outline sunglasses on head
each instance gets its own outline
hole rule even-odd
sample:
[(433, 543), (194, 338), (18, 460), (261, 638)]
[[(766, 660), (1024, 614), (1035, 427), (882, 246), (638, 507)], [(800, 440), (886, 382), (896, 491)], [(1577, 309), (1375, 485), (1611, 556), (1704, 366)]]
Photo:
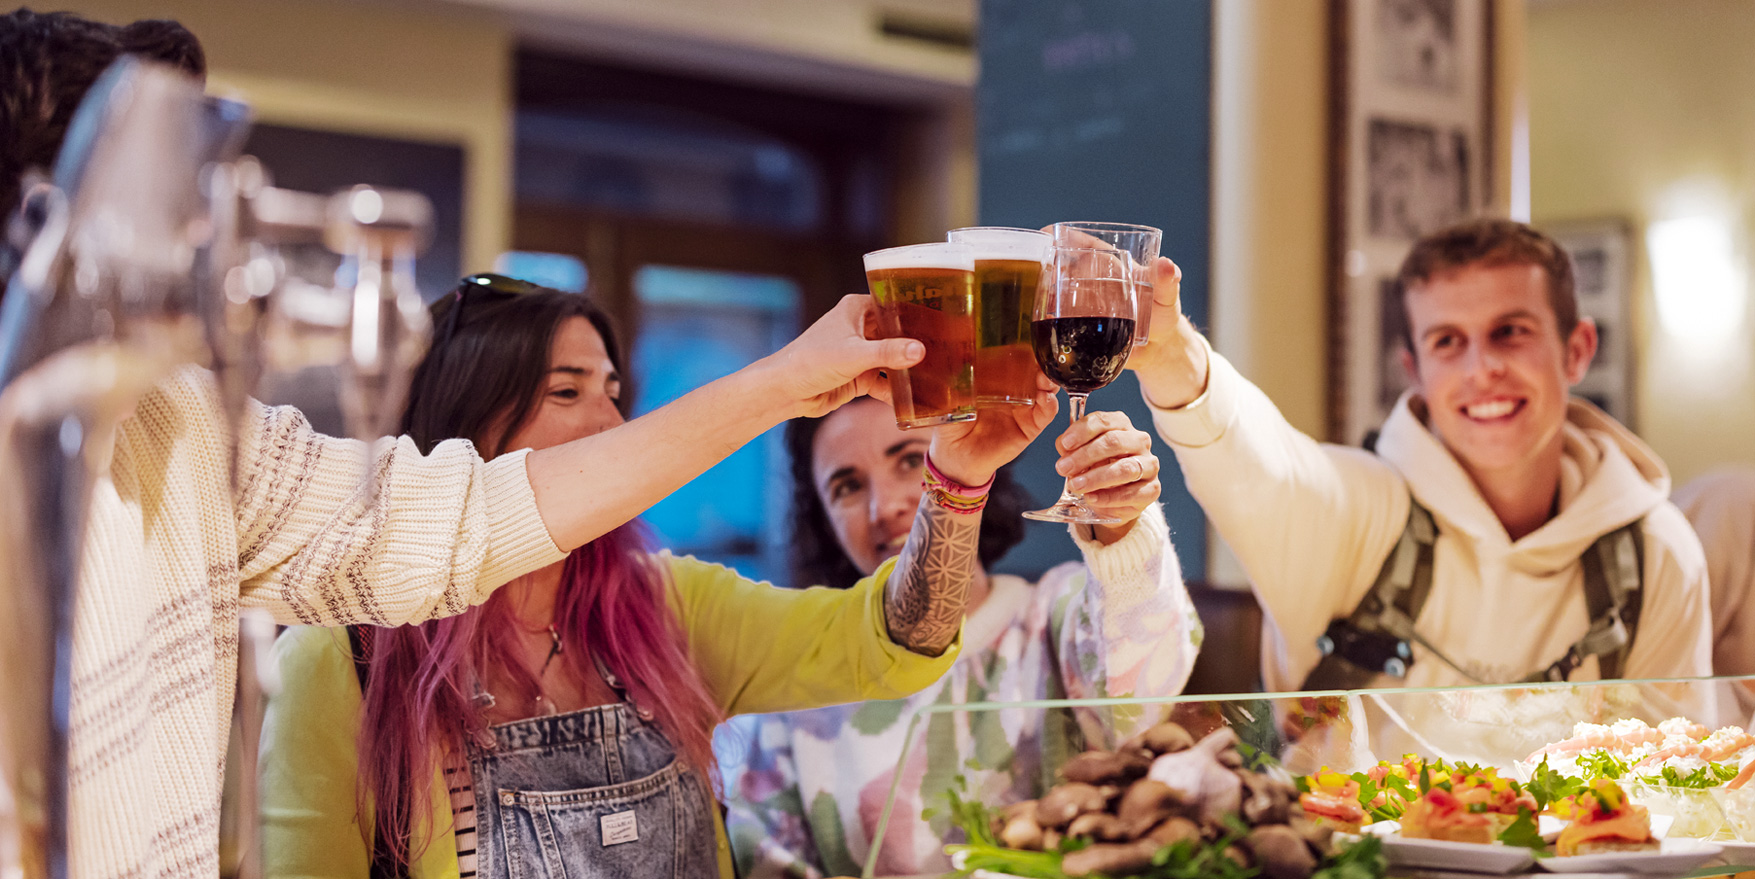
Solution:
[(460, 324), (462, 311), (469, 301), (484, 299), (504, 299), (531, 293), (542, 292), (547, 288), (530, 282), (494, 273), (478, 273), (463, 278), (447, 298), (452, 300), (442, 326), (436, 336), (433, 347), (438, 348), (448, 342)]

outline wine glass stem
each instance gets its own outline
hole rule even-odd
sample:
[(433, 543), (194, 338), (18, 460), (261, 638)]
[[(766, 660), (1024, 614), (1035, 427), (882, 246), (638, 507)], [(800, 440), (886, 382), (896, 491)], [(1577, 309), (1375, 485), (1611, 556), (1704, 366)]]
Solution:
[[(1069, 390), (1068, 394), (1070, 414), (1070, 424), (1076, 424), (1084, 418), (1088, 393), (1076, 393)], [(1063, 487), (1063, 499), (1082, 503), (1083, 499), (1082, 494), (1074, 492), (1071, 488), (1069, 476)]]

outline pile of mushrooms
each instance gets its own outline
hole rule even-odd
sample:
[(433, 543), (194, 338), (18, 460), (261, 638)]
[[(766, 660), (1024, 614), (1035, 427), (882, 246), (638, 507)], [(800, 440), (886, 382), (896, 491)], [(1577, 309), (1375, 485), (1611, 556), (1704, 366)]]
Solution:
[(1235, 733), (1223, 726), (1196, 743), (1184, 728), (1168, 720), (1149, 729), (1114, 752), (1090, 751), (1071, 759), (1059, 772), (1063, 780), (1038, 800), (1018, 802), (1005, 808), (995, 822), (995, 834), (1004, 845), (1021, 850), (1055, 851), (1064, 838), (1085, 838), (1092, 844), (1064, 856), (1061, 869), (1073, 878), (1097, 874), (1120, 878), (1150, 869), (1153, 857), (1162, 847), (1187, 840), (1215, 840), (1229, 833), (1226, 816), (1239, 816), (1250, 829), (1245, 837), (1225, 850), (1225, 855), (1244, 866), (1256, 866), (1267, 879), (1308, 879), (1329, 849), (1331, 831), (1304, 817), (1293, 778), (1277, 765), (1259, 772), (1244, 768)]

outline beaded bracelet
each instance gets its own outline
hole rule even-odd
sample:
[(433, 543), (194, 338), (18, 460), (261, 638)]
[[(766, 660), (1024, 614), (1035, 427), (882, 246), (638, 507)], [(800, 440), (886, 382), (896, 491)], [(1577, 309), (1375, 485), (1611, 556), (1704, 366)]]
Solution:
[(993, 478), (978, 486), (970, 487), (962, 485), (944, 476), (927, 456), (925, 463), (923, 481), (926, 494), (935, 504), (951, 512), (965, 515), (978, 513), (986, 506), (989, 492), (994, 482)]

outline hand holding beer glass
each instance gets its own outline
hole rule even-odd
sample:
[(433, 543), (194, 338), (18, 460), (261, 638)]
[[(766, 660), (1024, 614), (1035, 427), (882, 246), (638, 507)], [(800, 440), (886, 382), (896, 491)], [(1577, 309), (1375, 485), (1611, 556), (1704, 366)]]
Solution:
[[(1084, 242), (1087, 246), (1055, 244), (1049, 273), (1038, 292), (1032, 317), (1033, 350), (1038, 364), (1048, 378), (1067, 390), (1072, 423), (1083, 420), (1088, 393), (1113, 381), (1121, 373), (1133, 344), (1137, 309), (1137, 289), (1130, 255), (1093, 242)], [(1023, 513), (1024, 517), (1045, 521), (1106, 525), (1121, 524), (1122, 520), (1100, 515), (1085, 504), (1082, 496), (1065, 487), (1060, 498), (1051, 508)]]

